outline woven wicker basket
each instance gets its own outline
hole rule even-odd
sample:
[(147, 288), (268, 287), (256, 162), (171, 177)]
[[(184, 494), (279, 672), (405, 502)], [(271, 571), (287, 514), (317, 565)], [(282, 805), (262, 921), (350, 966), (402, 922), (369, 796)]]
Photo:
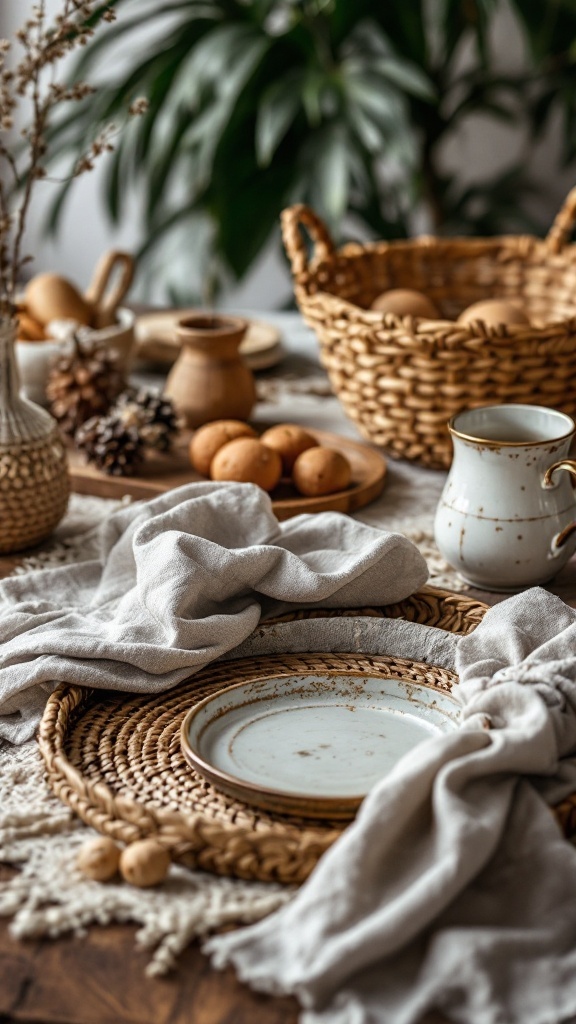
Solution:
[[(436, 239), (428, 236), (404, 241), (348, 244), (336, 250), (323, 222), (308, 208), (299, 204), (283, 211), (284, 244), (291, 260), (296, 298), (306, 321), (316, 330), (332, 388), (363, 436), (393, 454), (435, 468), (449, 467), (452, 451), (446, 424), (450, 417), (465, 408), (507, 402), (547, 405), (573, 415), (576, 411), (576, 246), (567, 244), (576, 219), (576, 188), (568, 196), (545, 241), (529, 236)], [(424, 320), (370, 311), (368, 307), (380, 293), (401, 286), (425, 292), (438, 306), (446, 320)], [(464, 326), (454, 322), (461, 311), (477, 300), (500, 297), (519, 300), (532, 325), (488, 327), (479, 321)], [(306, 227), (314, 249), (311, 259), (301, 228)]]

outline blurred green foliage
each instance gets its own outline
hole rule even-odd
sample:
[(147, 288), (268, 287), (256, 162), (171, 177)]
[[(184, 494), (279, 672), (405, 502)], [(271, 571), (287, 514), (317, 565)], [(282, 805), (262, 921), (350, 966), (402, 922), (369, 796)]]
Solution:
[[(147, 95), (151, 108), (122, 132), (106, 169), (105, 203), (112, 221), (120, 222), (133, 195), (139, 196), (142, 225), (141, 262), (162, 277), (169, 295), (171, 259), (166, 258), (166, 243), (178, 235), (178, 258), (189, 266), (189, 286), (170, 297), (182, 303), (213, 293), (224, 279), (242, 279), (277, 229), (280, 209), (296, 200), (311, 204), (328, 222), (335, 235), (399, 238), (411, 233), (414, 209), (425, 207), (435, 232), (477, 234), (540, 229), (526, 213), (526, 196), (534, 189), (523, 161), (488, 180), (468, 184), (442, 168), (441, 147), (473, 114), (524, 125), (530, 141), (544, 133), (552, 116), (562, 117), (564, 164), (576, 161), (576, 0), (264, 0), (112, 0), (119, 20), (85, 49), (73, 71), (73, 78), (101, 82), (101, 88), (54, 126), (53, 135), (62, 156), (72, 161), (88, 146), (96, 125), (114, 121), (131, 98)], [(528, 58), (526, 72), (497, 70), (493, 54), (494, 23), (504, 13), (522, 39)], [(71, 182), (64, 185), (51, 212), (51, 227), (56, 229)]]

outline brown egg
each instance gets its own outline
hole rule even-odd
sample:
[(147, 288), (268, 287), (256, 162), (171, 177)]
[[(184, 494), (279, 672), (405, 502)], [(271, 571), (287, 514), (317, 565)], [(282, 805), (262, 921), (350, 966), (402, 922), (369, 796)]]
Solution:
[(255, 483), (267, 491), (272, 490), (280, 480), (282, 472), (282, 461), (279, 454), (256, 439), (248, 438), (238, 438), (227, 443), (217, 452), (212, 461), (209, 474), (213, 480)]
[(317, 446), (317, 440), (299, 426), (291, 424), (279, 424), (265, 431), (260, 437), (260, 441), (277, 452), (282, 459), (283, 475), (289, 477), (296, 459), (301, 453), (310, 448)]
[(46, 273), (34, 276), (25, 289), (25, 300), (27, 309), (30, 316), (42, 324), (46, 324), (52, 320), (67, 319), (73, 319), (84, 325), (90, 325), (93, 312), (91, 306), (73, 284), (65, 278), (53, 273)]
[(440, 312), (436, 305), (424, 294), (416, 290), (400, 288), (387, 291), (378, 296), (373, 302), (370, 309), (384, 313), (390, 313), (401, 317), (409, 315), (416, 317), (430, 319), (440, 319)]
[(29, 314), (24, 311), (19, 311), (17, 316), (18, 322), (18, 340), (25, 341), (36, 341), (45, 340), (46, 336), (42, 324), (32, 318)]
[(218, 450), (230, 441), (240, 437), (250, 437), (254, 439), (257, 435), (253, 428), (243, 421), (237, 420), (218, 420), (204, 425), (194, 432), (189, 449), (190, 460), (196, 471), (205, 476), (209, 476), (211, 462)]
[(468, 324), (477, 320), (483, 321), (487, 326), (494, 327), (500, 325), (528, 325), (530, 321), (524, 312), (516, 303), (501, 299), (493, 299), (476, 302), (463, 311), (458, 318), (458, 324)]
[(297, 458), (293, 468), (293, 482), (299, 492), (306, 496), (314, 497), (329, 494), (346, 488), (350, 483), (352, 473), (350, 463), (342, 454), (334, 450), (318, 446), (304, 452)]

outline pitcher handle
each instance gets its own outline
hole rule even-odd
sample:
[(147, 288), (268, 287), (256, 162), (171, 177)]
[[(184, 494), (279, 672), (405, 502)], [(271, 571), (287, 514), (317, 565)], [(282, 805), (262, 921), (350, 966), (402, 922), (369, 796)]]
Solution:
[[(557, 471), (562, 470), (567, 472), (576, 480), (576, 461), (565, 459), (557, 462), (548, 467), (543, 478), (543, 487), (548, 490), (554, 486), (553, 477)], [(570, 537), (576, 530), (576, 520), (569, 524), (552, 539), (552, 553), (555, 554), (560, 552)]]

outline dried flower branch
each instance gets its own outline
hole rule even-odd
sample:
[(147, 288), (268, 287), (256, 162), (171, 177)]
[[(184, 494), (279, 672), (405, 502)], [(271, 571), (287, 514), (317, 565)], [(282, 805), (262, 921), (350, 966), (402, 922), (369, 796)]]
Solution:
[[(47, 177), (46, 166), (49, 156), (48, 130), (54, 111), (64, 103), (80, 102), (97, 90), (84, 81), (72, 84), (57, 78), (58, 65), (72, 51), (87, 44), (102, 23), (115, 21), (114, 0), (61, 0), (61, 9), (52, 20), (47, 16), (45, 0), (39, 0), (33, 6), (31, 15), (15, 36), (23, 52), (9, 64), (14, 50), (10, 41), (0, 38), (0, 315), (13, 315), (16, 290), (23, 268), (30, 258), (22, 253), (23, 240), (35, 183)], [(96, 135), (88, 150), (75, 164), (70, 177), (76, 177), (92, 169), (97, 159), (114, 148), (112, 139), (122, 129), (110, 124)], [(137, 116), (147, 111), (146, 99), (134, 99), (127, 108), (127, 116)], [(28, 114), (20, 145), (14, 145), (13, 127), (22, 120), (21, 110)]]

